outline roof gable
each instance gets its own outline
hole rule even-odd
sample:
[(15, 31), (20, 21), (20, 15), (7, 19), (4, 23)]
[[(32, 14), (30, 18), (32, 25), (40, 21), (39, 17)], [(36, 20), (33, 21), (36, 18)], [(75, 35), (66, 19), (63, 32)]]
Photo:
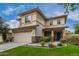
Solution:
[(30, 10), (20, 14), (18, 15), (22, 16), (28, 14), (35, 12), (38, 12), (45, 20), (46, 18), (46, 17), (38, 7), (36, 8), (34, 8)]
[(46, 17), (41, 10), (37, 7), (38, 8), (34, 8), (30, 10), (20, 14), (18, 15), (22, 16), (28, 14), (35, 12), (38, 12), (45, 20), (49, 20), (58, 18), (65, 17), (65, 19), (67, 19), (67, 15), (62, 15), (54, 17), (46, 18)]

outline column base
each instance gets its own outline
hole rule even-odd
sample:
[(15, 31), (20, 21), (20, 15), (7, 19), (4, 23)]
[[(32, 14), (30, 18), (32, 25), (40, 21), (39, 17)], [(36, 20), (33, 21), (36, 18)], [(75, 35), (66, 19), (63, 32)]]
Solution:
[(32, 36), (32, 43), (39, 43), (41, 38), (41, 36)]

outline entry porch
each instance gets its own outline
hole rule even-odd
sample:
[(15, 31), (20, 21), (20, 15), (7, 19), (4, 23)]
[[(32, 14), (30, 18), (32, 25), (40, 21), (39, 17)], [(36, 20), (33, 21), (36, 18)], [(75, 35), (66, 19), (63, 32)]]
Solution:
[(44, 36), (50, 37), (49, 38), (49, 40), (53, 42), (54, 41), (61, 41), (59, 40), (64, 39), (65, 33), (64, 34), (65, 27), (59, 27), (57, 28), (49, 28), (43, 29)]

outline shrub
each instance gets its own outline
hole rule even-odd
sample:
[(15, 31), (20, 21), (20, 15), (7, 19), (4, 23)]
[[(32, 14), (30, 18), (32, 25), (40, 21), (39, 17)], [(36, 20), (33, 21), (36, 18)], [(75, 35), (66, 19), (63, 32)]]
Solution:
[(62, 43), (58, 43), (57, 46), (63, 46), (63, 44)]
[(78, 36), (74, 36), (67, 39), (68, 44), (69, 43), (74, 44), (79, 44), (79, 37)]
[(71, 37), (67, 39), (68, 44), (69, 43), (72, 43), (73, 42), (75, 37)]
[(48, 46), (51, 48), (56, 47), (54, 44), (50, 43), (49, 44)]
[(67, 43), (67, 40), (62, 39), (61, 41), (60, 39), (60, 43)]
[(49, 38), (45, 36), (44, 35), (41, 39), (41, 46), (44, 47), (45, 43), (49, 41)]
[(3, 42), (0, 42), (1, 45)]
[(79, 43), (72, 43), (75, 45), (79, 45)]
[(41, 46), (44, 47), (45, 46), (45, 42), (43, 41), (41, 41)]
[(49, 42), (49, 37), (43, 36), (41, 39), (42, 40), (40, 41)]

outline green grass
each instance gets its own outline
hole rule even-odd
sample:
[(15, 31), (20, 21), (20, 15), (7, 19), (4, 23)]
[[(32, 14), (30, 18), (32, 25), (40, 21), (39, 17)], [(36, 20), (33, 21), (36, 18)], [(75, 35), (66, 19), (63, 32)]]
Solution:
[(21, 46), (7, 51), (0, 53), (0, 55), (5, 56), (79, 56), (79, 46), (69, 45), (68, 46), (60, 48), (38, 48), (26, 46)]

